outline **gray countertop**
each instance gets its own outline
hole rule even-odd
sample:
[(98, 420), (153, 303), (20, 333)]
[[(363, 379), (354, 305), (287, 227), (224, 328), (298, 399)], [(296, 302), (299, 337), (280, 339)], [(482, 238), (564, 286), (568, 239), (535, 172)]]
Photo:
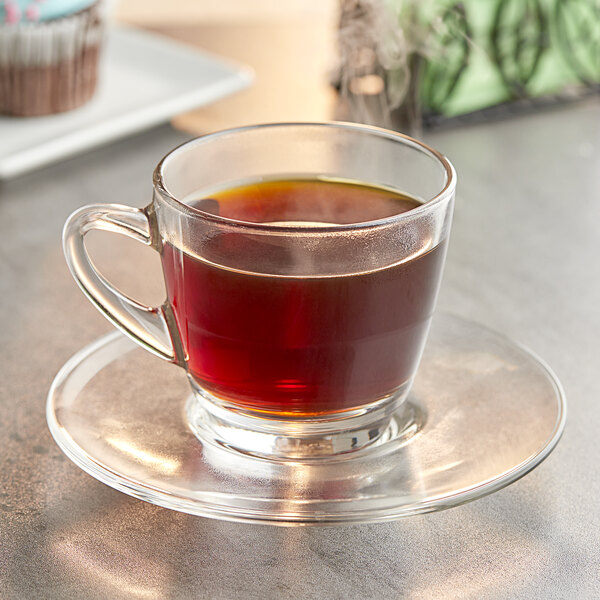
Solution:
[[(431, 134), (427, 140), (449, 156), (460, 174), (457, 205), (440, 306), (484, 323), (528, 345), (551, 365), (563, 383), (570, 407), (564, 438), (546, 461), (526, 477), (496, 494), (454, 509), (384, 524), (330, 528), (280, 528), (215, 521), (169, 511), (123, 495), (94, 480), (64, 457), (48, 433), (44, 410), (47, 391), (56, 372), (74, 352), (111, 328), (80, 293), (66, 269), (60, 245), (60, 230), (69, 212), (86, 203), (108, 201), (144, 206), (150, 198), (152, 168), (168, 150), (188, 137), (167, 126), (0, 186), (0, 373), (0, 598), (242, 598), (246, 599), (289, 598), (600, 598), (600, 435), (600, 104), (596, 101), (506, 121)], [(129, 292), (150, 301), (160, 299), (161, 291), (157, 258), (125, 239), (101, 247), (101, 232), (90, 244), (101, 267)], [(127, 255), (147, 266), (134, 270)]]

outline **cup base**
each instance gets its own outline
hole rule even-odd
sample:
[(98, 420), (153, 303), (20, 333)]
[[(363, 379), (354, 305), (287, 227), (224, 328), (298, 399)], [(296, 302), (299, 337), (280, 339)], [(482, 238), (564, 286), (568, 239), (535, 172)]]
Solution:
[(195, 393), (189, 397), (186, 406), (188, 423), (196, 437), (204, 444), (209, 443), (257, 457), (279, 460), (305, 460), (329, 458), (357, 453), (394, 440), (407, 440), (420, 430), (425, 420), (425, 412), (414, 404), (405, 402), (412, 382), (408, 382), (393, 395), (357, 409), (308, 419), (289, 418), (285, 419), (249, 413), (232, 406), (224, 406), (222, 402), (207, 392), (194, 386)]

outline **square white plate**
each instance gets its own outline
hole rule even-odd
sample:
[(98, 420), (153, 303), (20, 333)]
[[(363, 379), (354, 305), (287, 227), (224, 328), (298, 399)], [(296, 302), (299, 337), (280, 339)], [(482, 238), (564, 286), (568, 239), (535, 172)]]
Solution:
[(96, 95), (90, 102), (78, 109), (57, 115), (30, 118), (0, 117), (0, 179), (7, 179), (94, 147), (164, 122), (179, 113), (207, 104), (248, 86), (253, 78), (251, 70), (163, 37), (143, 31), (118, 27), (108, 31), (103, 57), (101, 77)]

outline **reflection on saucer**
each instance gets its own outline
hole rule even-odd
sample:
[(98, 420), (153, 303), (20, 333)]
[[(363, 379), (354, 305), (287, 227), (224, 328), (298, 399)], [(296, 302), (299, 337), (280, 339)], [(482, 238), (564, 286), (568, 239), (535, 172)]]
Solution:
[(120, 439), (111, 437), (107, 437), (105, 441), (116, 449), (129, 455), (135, 460), (159, 471), (165, 473), (170, 474), (178, 470), (180, 466), (180, 461), (168, 458), (141, 448), (135, 443), (124, 439)]

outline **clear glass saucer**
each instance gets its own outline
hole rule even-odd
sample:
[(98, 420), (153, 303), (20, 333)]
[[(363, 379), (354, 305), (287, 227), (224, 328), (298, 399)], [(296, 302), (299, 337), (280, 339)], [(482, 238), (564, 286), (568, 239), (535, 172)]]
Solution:
[(283, 525), (304, 525), (376, 522), (449, 508), (490, 494), (522, 477), (547, 457), (560, 438), (566, 418), (566, 403), (560, 384), (553, 373), (538, 357), (500, 334), (456, 316), (440, 314), (435, 317), (425, 353), (409, 398), (393, 420), (383, 442), (371, 448), (331, 458), (301, 461), (253, 457), (205, 440), (204, 444), (192, 433), (186, 408), (191, 393), (184, 371), (158, 359), (118, 332), (102, 337), (73, 356), (56, 376), (47, 398), (47, 419), (52, 435), (65, 454), (87, 473), (117, 490), (163, 507), (212, 518)]

